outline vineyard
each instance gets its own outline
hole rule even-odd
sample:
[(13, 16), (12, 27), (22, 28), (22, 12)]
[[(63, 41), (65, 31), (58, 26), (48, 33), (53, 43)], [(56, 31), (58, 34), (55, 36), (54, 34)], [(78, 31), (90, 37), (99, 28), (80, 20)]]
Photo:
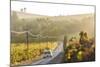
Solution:
[(79, 32), (82, 33), (78, 35), (80, 35), (80, 37), (78, 40), (76, 37), (72, 37), (68, 42), (68, 45), (66, 46), (65, 53), (65, 58), (66, 58), (64, 62), (79, 62), (90, 61), (94, 61), (95, 59), (95, 38), (91, 37), (93, 38), (89, 38), (86, 32), (85, 33), (83, 32)]
[(30, 43), (29, 46), (29, 50), (27, 50), (27, 48), (26, 44), (22, 43), (12, 43), (11, 46), (11, 64), (13, 65), (24, 64), (25, 63), (26, 65), (27, 62), (30, 63), (37, 60), (41, 59), (41, 55), (42, 55), (44, 49), (47, 48), (48, 48), (53, 51), (57, 46), (57, 43), (55, 42), (44, 42), (40, 43)]
[[(30, 65), (41, 64), (58, 63), (69, 63), (73, 62), (90, 61), (94, 61), (95, 59), (95, 48), (94, 23), (94, 14), (84, 14), (80, 15), (64, 16), (46, 16), (42, 15), (30, 14), (22, 12), (15, 11), (11, 11), (12, 15), (11, 13), (11, 65)], [(52, 52), (50, 53), (54, 53), (52, 57), (48, 59), (47, 58), (43, 59), (42, 56), (44, 55), (42, 55), (45, 49), (48, 49)], [(46, 53), (45, 55), (47, 55)], [(59, 45), (61, 46), (58, 46)]]

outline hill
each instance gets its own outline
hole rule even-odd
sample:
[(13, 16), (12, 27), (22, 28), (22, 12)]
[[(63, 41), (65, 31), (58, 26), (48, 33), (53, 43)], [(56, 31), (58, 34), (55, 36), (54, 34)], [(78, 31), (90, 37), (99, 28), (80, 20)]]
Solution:
[(73, 35), (79, 35), (76, 33), (79, 33), (81, 31), (86, 31), (90, 36), (94, 36), (95, 24), (94, 20), (95, 22), (94, 14), (83, 14), (77, 15), (61, 16), (48, 16), (42, 15), (32, 14), (20, 12), (12, 11), (11, 14), (11, 32), (12, 30), (15, 31), (24, 31), (28, 30), (28, 31), (32, 32), (32, 34), (36, 35), (40, 34), (40, 35), (44, 36), (48, 35), (46, 36), (61, 36), (68, 35), (69, 37)]

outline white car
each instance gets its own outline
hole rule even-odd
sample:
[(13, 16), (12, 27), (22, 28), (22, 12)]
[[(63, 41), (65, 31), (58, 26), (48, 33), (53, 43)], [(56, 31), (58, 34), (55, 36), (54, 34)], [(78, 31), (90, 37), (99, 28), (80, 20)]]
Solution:
[(43, 58), (51, 58), (53, 55), (51, 50), (47, 49), (46, 48), (43, 52)]

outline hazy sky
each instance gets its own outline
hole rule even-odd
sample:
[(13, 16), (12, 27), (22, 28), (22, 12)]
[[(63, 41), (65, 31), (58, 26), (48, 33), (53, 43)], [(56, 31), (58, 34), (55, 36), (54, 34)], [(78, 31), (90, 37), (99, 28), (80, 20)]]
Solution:
[(67, 5), (63, 4), (57, 4), (43, 3), (27, 2), (13, 1), (12, 1), (11, 4), (11, 10), (20, 11), (20, 9), (25, 7), (26, 8), (26, 12), (29, 13), (37, 14), (44, 15), (54, 16), (63, 15), (70, 15), (81, 14), (90, 13), (94, 13), (94, 7), (93, 6), (89, 6), (75, 5), (69, 5), (65, 4)]

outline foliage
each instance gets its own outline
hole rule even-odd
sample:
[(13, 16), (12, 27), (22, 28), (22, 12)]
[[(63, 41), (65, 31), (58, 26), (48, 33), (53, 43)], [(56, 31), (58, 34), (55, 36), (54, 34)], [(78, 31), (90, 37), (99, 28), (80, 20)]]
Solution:
[(55, 42), (43, 42), (39, 43), (31, 43), (30, 42), (29, 47), (27, 51), (27, 45), (23, 43), (12, 43), (11, 46), (11, 64), (17, 65), (15, 64), (20, 64), (28, 60), (30, 60), (30, 62), (35, 61), (41, 59), (41, 55), (42, 55), (44, 49), (48, 47), (50, 50), (54, 50), (57, 46), (57, 43)]

